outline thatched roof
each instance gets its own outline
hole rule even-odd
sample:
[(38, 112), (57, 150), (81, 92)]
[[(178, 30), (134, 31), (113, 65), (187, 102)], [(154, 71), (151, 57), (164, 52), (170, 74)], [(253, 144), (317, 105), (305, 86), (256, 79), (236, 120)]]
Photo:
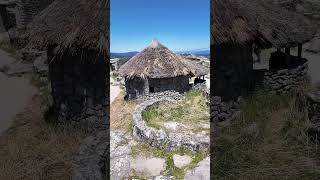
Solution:
[(150, 45), (142, 51), (133, 57), (127, 62), (122, 66), (120, 67), (119, 72), (122, 76), (129, 78), (137, 77), (145, 79), (150, 78), (166, 78), (179, 76), (196, 75), (193, 73), (198, 72), (196, 69), (190, 69), (196, 66), (185, 65), (182, 60), (181, 56), (178, 55), (169, 50), (168, 48), (161, 44), (160, 44), (155, 38)]
[(100, 53), (109, 54), (109, 16), (108, 18), (109, 10), (109, 0), (56, 0), (40, 13), (28, 27), (28, 34), (30, 42), (29, 46), (38, 48), (55, 47), (57, 51), (61, 53), (70, 52), (74, 53), (76, 52), (80, 52), (84, 49), (98, 50)]
[(292, 46), (309, 41), (313, 36), (315, 34), (316, 30), (307, 19), (299, 15), (262, 0), (214, 0), (211, 4), (212, 13), (211, 28), (211, 36), (213, 40), (213, 44), (219, 45), (225, 43), (241, 44), (247, 42), (257, 40), (263, 44), (269, 44), (279, 48), (287, 46)]
[(203, 76), (209, 74), (210, 71), (209, 68), (202, 65), (198, 62), (194, 60), (186, 59), (182, 59), (181, 61), (189, 68), (193, 75), (198, 76)]

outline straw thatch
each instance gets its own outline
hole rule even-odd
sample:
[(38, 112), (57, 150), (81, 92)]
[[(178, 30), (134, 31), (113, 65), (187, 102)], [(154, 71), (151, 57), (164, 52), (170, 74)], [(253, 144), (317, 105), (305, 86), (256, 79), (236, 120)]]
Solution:
[(64, 53), (67, 51), (72, 53), (81, 51), (84, 49), (96, 50), (104, 54), (109, 54), (109, 16), (108, 18), (109, 10), (109, 0), (56, 0), (40, 13), (28, 27), (28, 34), (30, 42), (29, 46), (39, 48), (56, 47), (57, 52)]
[(270, 44), (278, 48), (297, 45), (299, 43), (304, 43), (312, 39), (316, 29), (312, 26), (310, 22), (303, 17), (273, 4), (260, 0), (212, 0), (211, 7), (212, 11), (211, 26), (211, 36), (213, 40), (213, 43), (217, 45), (225, 43), (237, 44), (241, 44), (252, 41), (258, 42), (262, 42), (262, 44)]
[(182, 59), (182, 62), (189, 68), (193, 75), (200, 77), (198, 76), (203, 76), (209, 74), (209, 68), (204, 66), (193, 60), (187, 59)]
[(186, 64), (182, 62), (182, 57), (174, 53), (154, 39), (150, 45), (142, 51), (132, 58), (119, 69), (119, 73), (123, 76), (129, 78), (137, 77), (145, 79), (150, 78), (167, 78), (181, 76), (195, 75), (198, 70), (193, 68), (197, 66), (186, 65)]

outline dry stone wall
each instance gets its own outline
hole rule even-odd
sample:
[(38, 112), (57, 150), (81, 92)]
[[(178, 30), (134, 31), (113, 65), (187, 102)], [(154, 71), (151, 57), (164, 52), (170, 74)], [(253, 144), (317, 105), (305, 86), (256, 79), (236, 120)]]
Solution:
[(165, 92), (153, 93), (145, 95), (141, 95), (137, 97), (136, 102), (141, 102), (153, 100), (157, 100), (163, 98), (163, 97), (167, 97), (174, 100), (179, 100), (183, 99), (183, 94), (178, 93), (180, 92), (172, 91), (163, 91)]
[(155, 147), (172, 151), (179, 148), (185, 148), (192, 151), (197, 151), (201, 150), (208, 149), (210, 141), (208, 136), (198, 135), (200, 136), (189, 136), (183, 135), (176, 133), (168, 134), (162, 129), (158, 130), (148, 126), (144, 120), (142, 115), (145, 110), (149, 107), (158, 103), (163, 102), (171, 102), (173, 103), (177, 101), (167, 97), (161, 99), (157, 99), (146, 101), (137, 106), (133, 114), (133, 135), (140, 141)]
[(240, 101), (241, 99), (239, 98), (236, 100), (223, 101), (221, 97), (217, 96), (212, 96), (210, 102), (210, 111), (211, 121), (215, 123), (220, 122), (222, 122), (230, 119), (234, 117), (240, 110)]
[(140, 98), (143, 96), (152, 96), (152, 94), (157, 93), (168, 91), (176, 91), (182, 93), (188, 91), (190, 87), (189, 86), (189, 80), (187, 76), (178, 76), (180, 77), (169, 78), (151, 79), (147, 79), (147, 80), (139, 78), (127, 79), (125, 80), (126, 96), (127, 99), (131, 100), (135, 99)]
[[(65, 55), (60, 58), (62, 59), (56, 59), (49, 63), (49, 77), (51, 81), (53, 104), (52, 110), (55, 118), (58, 123), (69, 123), (81, 125), (81, 126), (98, 128), (106, 126), (107, 120), (106, 108), (109, 101), (106, 94), (107, 65), (105, 60), (102, 55), (96, 62), (94, 59), (98, 58), (91, 55), (95, 52), (88, 52), (83, 54), (75, 56), (71, 56)], [(48, 51), (48, 62), (55, 56), (52, 51)], [(80, 55), (84, 57), (88, 55), (88, 57), (81, 60)]]
[(306, 62), (294, 68), (289, 69), (285, 69), (273, 71), (268, 71), (264, 73), (264, 77), (263, 84), (264, 88), (265, 88), (272, 93), (281, 94), (281, 93), (285, 93), (309, 81), (310, 81), (310, 79), (308, 71), (308, 63)]

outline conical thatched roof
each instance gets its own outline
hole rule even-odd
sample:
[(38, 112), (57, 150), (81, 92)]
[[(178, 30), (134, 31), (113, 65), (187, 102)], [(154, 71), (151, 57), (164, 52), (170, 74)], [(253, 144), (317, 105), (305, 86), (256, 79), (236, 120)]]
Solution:
[(299, 15), (262, 0), (214, 0), (211, 4), (212, 13), (211, 24), (211, 36), (213, 39), (213, 43), (217, 45), (225, 43), (230, 43), (241, 44), (245, 42), (257, 40), (265, 44), (269, 44), (279, 48), (290, 45), (296, 45), (299, 43), (304, 43), (312, 39), (316, 29), (306, 19)]
[(192, 66), (187, 66), (182, 60), (181, 56), (178, 55), (169, 50), (168, 48), (161, 44), (155, 39), (154, 39), (150, 45), (142, 51), (133, 57), (119, 69), (119, 73), (123, 76), (128, 78), (137, 77), (146, 79), (147, 78), (166, 78), (179, 76), (186, 75), (195, 75), (190, 67)]
[(58, 51), (63, 53), (67, 51), (72, 53), (80, 51), (84, 49), (90, 49), (97, 50), (101, 53), (105, 54), (109, 54), (109, 30), (109, 0), (56, 0), (40, 13), (28, 27), (28, 34), (30, 42), (29, 46), (38, 48), (49, 47), (56, 47)]

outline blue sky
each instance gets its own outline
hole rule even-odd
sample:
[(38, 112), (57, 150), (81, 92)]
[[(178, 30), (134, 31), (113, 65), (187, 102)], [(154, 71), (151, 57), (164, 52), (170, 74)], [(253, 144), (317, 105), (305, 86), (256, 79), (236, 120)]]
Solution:
[(173, 51), (189, 50), (198, 49), (209, 48), (210, 44), (210, 0), (110, 0), (110, 29), (111, 39), (110, 44), (111, 52), (117, 52), (140, 51), (151, 43), (153, 38), (157, 38), (159, 42), (165, 45)]

